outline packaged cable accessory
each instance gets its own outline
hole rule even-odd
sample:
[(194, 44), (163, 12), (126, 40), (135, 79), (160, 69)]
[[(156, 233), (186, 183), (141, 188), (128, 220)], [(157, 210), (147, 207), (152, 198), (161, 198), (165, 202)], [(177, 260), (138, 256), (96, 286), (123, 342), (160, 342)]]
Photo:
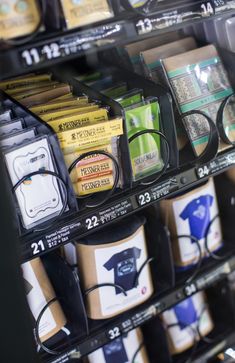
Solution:
[[(115, 224), (100, 233), (93, 234), (77, 242), (77, 246), (79, 265), (87, 297), (87, 312), (89, 317), (93, 319), (105, 319), (121, 313), (145, 301), (152, 295), (153, 291), (152, 281), (149, 266), (146, 262), (148, 259), (148, 255), (144, 231), (144, 227), (145, 219), (134, 216), (130, 219), (127, 219), (120, 223)], [(140, 272), (145, 263), (146, 264), (141, 273)]]
[(195, 40), (191, 37), (187, 37), (179, 40), (156, 47), (140, 53), (140, 55), (146, 76), (154, 81), (159, 84), (166, 86), (167, 84), (166, 76), (165, 76), (161, 61), (160, 60), (194, 49), (197, 47)]
[(0, 138), (0, 147), (5, 148), (14, 147), (12, 146), (18, 145), (26, 141), (33, 140), (36, 134), (36, 129), (34, 128), (28, 128), (9, 136), (3, 137), (5, 138)]
[(218, 249), (222, 246), (222, 232), (219, 218), (217, 218), (218, 214), (218, 207), (213, 180), (214, 179), (210, 179), (206, 184), (180, 196), (170, 199), (165, 199), (160, 202), (163, 220), (165, 224), (169, 229), (171, 236), (172, 245), (175, 265), (178, 267), (183, 267), (190, 266), (198, 262), (199, 256), (200, 258), (199, 243), (202, 256), (208, 255), (208, 251), (214, 251)]
[[(55, 298), (55, 293), (53, 288), (49, 280), (43, 265), (39, 258), (35, 258), (34, 260), (25, 263), (21, 265), (25, 284), (25, 290), (27, 299), (35, 324), (41, 312), (50, 301)], [(64, 327), (66, 323), (66, 319), (58, 301), (53, 302), (45, 311), (41, 318), (39, 325), (39, 331), (38, 331), (40, 340), (44, 342), (54, 336)]]
[(12, 112), (11, 110), (7, 110), (2, 113), (0, 113), (0, 122), (7, 122), (11, 121), (12, 117)]
[(64, 15), (67, 29), (72, 29), (78, 27), (84, 26), (84, 25), (100, 21), (105, 19), (112, 18), (113, 14), (108, 0), (84, 0), (78, 1), (60, 0)]
[(24, 120), (21, 118), (17, 119), (14, 119), (9, 122), (4, 123), (0, 123), (0, 137), (2, 137), (6, 135), (12, 134), (23, 129), (24, 125)]
[(149, 363), (148, 356), (147, 358), (146, 350), (143, 344), (143, 337), (140, 329), (138, 327), (137, 329), (130, 331), (127, 336), (122, 336), (112, 341), (88, 356), (88, 362), (91, 363), (123, 363), (132, 362), (135, 357), (135, 361), (139, 363)]
[[(152, 134), (145, 134), (135, 139), (129, 146), (134, 179), (137, 180), (158, 171), (162, 169), (162, 161), (160, 149), (160, 139), (158, 135)], [(149, 103), (145, 104), (138, 107), (138, 105), (131, 107), (125, 109), (125, 117), (127, 130), (129, 138), (139, 132), (148, 129), (153, 129), (160, 130), (160, 114), (159, 105), (156, 99)]]
[[(216, 123), (219, 108), (226, 97), (233, 94), (233, 90), (228, 78), (227, 74), (215, 47), (212, 45), (200, 48), (162, 60), (167, 76), (180, 112), (183, 113), (194, 110), (203, 111)], [(184, 124), (190, 140), (197, 156), (201, 154), (205, 149), (208, 142), (210, 129), (205, 117), (197, 114), (188, 116), (183, 119)], [(235, 113), (233, 103), (225, 111), (223, 117), (223, 124), (228, 139), (235, 140)], [(227, 146), (221, 142), (220, 145), (220, 151)]]
[(14, 186), (24, 177), (31, 173), (42, 171), (42, 174), (29, 177), (21, 183), (15, 191), (17, 201), (20, 211), (20, 217), (24, 228), (29, 229), (39, 224), (60, 214), (63, 209), (63, 195), (56, 176), (45, 174), (45, 171), (56, 172), (51, 151), (47, 137), (42, 137), (34, 140), (29, 143), (5, 152), (4, 157), (12, 185)]
[(133, 68), (136, 73), (141, 74), (143, 73), (140, 55), (140, 53), (152, 48), (157, 47), (170, 42), (180, 39), (180, 37), (177, 32), (172, 32), (168, 33), (164, 33), (157, 37), (149, 38), (136, 42), (125, 45), (123, 49), (124, 53), (129, 60), (129, 61)]
[(197, 328), (199, 329), (201, 337), (208, 335), (213, 329), (213, 323), (211, 318), (210, 313), (206, 304), (206, 298), (203, 292), (199, 292), (194, 295), (184, 300), (175, 306), (171, 309), (167, 310), (162, 314), (162, 318), (166, 329), (169, 347), (171, 354), (177, 354), (182, 352), (190, 348), (195, 344), (199, 334)]

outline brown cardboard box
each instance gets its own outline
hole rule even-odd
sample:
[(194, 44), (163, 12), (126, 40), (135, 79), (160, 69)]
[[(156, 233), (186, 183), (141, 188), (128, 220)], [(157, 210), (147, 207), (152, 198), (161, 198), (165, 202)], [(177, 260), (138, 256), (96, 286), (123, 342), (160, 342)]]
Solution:
[[(146, 260), (147, 258), (147, 252), (143, 226), (140, 226), (134, 234), (117, 242), (95, 245), (86, 245), (81, 243), (77, 243), (78, 260), (85, 290), (92, 288), (98, 284), (114, 282), (115, 280), (115, 271), (113, 272), (111, 267), (109, 271), (103, 266), (112, 258), (118, 254), (123, 253), (132, 249), (141, 249), (141, 254), (137, 262), (137, 271)], [(115, 287), (103, 287), (94, 290), (89, 294), (87, 296), (87, 313), (90, 318), (95, 319), (104, 319), (112, 317), (146, 301), (150, 297), (153, 292), (153, 288), (152, 283), (149, 265), (147, 265), (143, 270), (139, 280), (139, 285), (127, 291), (127, 297), (123, 293), (115, 292)]]
[[(41, 311), (46, 305), (49, 301), (55, 298), (55, 293), (53, 288), (49, 280), (43, 265), (40, 258), (36, 258), (28, 262), (24, 263), (22, 266), (23, 274), (26, 284), (26, 288), (27, 298), (32, 314), (36, 320)], [(58, 333), (61, 329), (66, 323), (66, 319), (58, 301), (50, 305), (43, 315), (39, 327), (39, 336), (42, 342), (44, 342)]]
[[(162, 217), (165, 224), (168, 228), (170, 232), (175, 265), (179, 267), (189, 266), (198, 261), (198, 247), (192, 242), (190, 238), (176, 238), (180, 235), (192, 235), (199, 239), (199, 243), (202, 251), (202, 255), (206, 256), (205, 243), (205, 238), (201, 237), (202, 231), (206, 233), (206, 230), (209, 224), (207, 219), (209, 216), (211, 221), (218, 213), (218, 206), (212, 177), (207, 183), (180, 196), (174, 198), (162, 200), (160, 203)], [(220, 247), (222, 243), (222, 236), (220, 220), (217, 218), (211, 226), (208, 236), (208, 245), (211, 251), (214, 251)], [(198, 238), (199, 234), (201, 238)]]

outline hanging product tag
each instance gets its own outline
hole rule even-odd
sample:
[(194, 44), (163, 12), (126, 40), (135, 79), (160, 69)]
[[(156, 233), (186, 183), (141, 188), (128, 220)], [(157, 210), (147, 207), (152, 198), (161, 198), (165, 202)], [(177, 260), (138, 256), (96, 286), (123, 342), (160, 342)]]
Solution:
[[(27, 229), (28, 229), (59, 214), (63, 208), (62, 198), (58, 182), (55, 177), (44, 173), (30, 177), (22, 183), (15, 192), (19, 206), (23, 225)], [(9, 151), (5, 153), (5, 158), (7, 167), (11, 180), (13, 186), (23, 177), (33, 172), (44, 171), (50, 171), (55, 172), (55, 168), (53, 162), (50, 148), (46, 137), (36, 139), (30, 143)]]

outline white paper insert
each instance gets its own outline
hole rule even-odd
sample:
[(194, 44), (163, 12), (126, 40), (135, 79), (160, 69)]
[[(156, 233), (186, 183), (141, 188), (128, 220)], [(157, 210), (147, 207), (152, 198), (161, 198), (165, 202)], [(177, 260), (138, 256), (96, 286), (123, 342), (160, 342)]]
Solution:
[[(62, 202), (57, 180), (56, 178), (50, 175), (40, 174), (42, 175), (36, 175), (22, 183), (16, 191), (16, 195), (22, 216), (23, 223), (26, 229), (30, 228), (34, 225), (40, 223), (43, 219), (48, 219), (53, 216), (59, 214), (62, 208)], [(49, 146), (46, 138), (42, 138), (34, 142), (9, 152), (5, 154), (5, 158), (13, 186), (24, 176), (35, 171), (44, 170), (55, 171), (50, 152)]]
[(108, 247), (95, 250), (95, 254), (97, 278), (97, 284), (108, 283), (115, 283), (121, 286), (126, 290), (127, 296), (126, 296), (117, 289), (112, 287), (100, 288), (99, 291), (101, 309), (103, 316), (114, 314), (134, 303), (140, 303), (146, 299), (152, 292), (152, 284), (149, 277), (149, 267), (148, 265), (143, 269), (138, 281), (138, 286), (131, 288), (134, 278), (142, 265), (148, 259), (145, 241), (144, 230), (142, 226), (137, 232), (126, 241), (117, 246), (106, 245)]
[[(175, 349), (180, 351), (186, 349), (184, 348), (190, 345), (193, 345), (195, 340), (197, 336), (196, 329), (198, 323), (198, 319), (187, 327), (182, 329), (178, 326), (168, 328), (168, 333), (172, 340)], [(200, 318), (199, 328), (202, 335), (206, 335), (212, 328), (213, 324), (209, 313), (207, 308), (204, 311), (205, 305), (205, 301), (203, 292), (198, 292), (190, 298), (196, 313), (196, 318)], [(173, 307), (172, 309), (167, 310), (162, 314), (164, 322), (166, 326), (177, 323), (179, 323), (176, 312)], [(183, 308), (183, 305), (188, 303), (187, 299), (181, 303), (181, 307)], [(182, 310), (182, 314), (187, 315), (187, 312), (183, 313), (183, 309)]]
[[(214, 184), (211, 178), (207, 185), (206, 183), (205, 188), (204, 188), (189, 194), (173, 203), (173, 208), (177, 233), (177, 235), (192, 235), (198, 239), (201, 247), (202, 253), (206, 254), (205, 245), (205, 237), (207, 228), (210, 222), (218, 213), (218, 208), (214, 185)], [(181, 260), (184, 264), (194, 259), (196, 263), (199, 255), (197, 244), (192, 241), (188, 238), (178, 238)], [(222, 240), (222, 235), (219, 217), (212, 224), (208, 236), (208, 245), (210, 252), (217, 248), (218, 248)]]

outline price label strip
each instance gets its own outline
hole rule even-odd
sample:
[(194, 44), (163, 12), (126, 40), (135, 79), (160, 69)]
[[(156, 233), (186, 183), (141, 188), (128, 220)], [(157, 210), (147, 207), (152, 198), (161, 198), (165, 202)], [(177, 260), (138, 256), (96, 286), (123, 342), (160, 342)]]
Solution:
[(172, 178), (166, 181), (151, 188), (147, 191), (141, 193), (137, 195), (137, 202), (140, 207), (144, 206), (150, 203), (158, 200), (179, 189), (179, 186), (177, 181), (175, 177)]
[(118, 202), (88, 217), (83, 221), (84, 226), (87, 231), (90, 231), (98, 227), (102, 226), (128, 214), (133, 211), (133, 208), (132, 203), (130, 199), (126, 199)]
[(229, 262), (226, 262), (226, 263), (207, 274), (206, 274), (202, 277), (196, 280), (196, 286), (198, 290), (204, 289), (205, 288), (209, 286), (213, 283), (220, 280), (231, 272), (231, 270)]
[(215, 12), (216, 14), (220, 13), (224, 11), (235, 9), (235, 1), (233, 0), (214, 0), (214, 4)]
[(68, 242), (72, 239), (72, 234), (75, 233), (77, 234), (78, 232), (83, 233), (85, 231), (80, 221), (76, 223), (72, 223), (57, 230), (51, 233), (46, 234), (40, 240), (32, 242), (30, 245), (30, 257), (35, 257), (51, 249), (55, 248)]
[(219, 156), (214, 160), (196, 169), (196, 172), (199, 179), (201, 179), (205, 177), (207, 177), (215, 173), (222, 171), (222, 170), (227, 168), (230, 166), (235, 165), (235, 151), (230, 151), (223, 155)]
[(194, 19), (199, 19), (211, 16), (215, 14), (215, 6), (214, 1), (203, 1), (203, 2), (186, 6), (181, 8), (166, 12), (162, 12), (158, 14), (144, 18), (138, 20), (136, 24), (136, 28), (138, 35), (146, 34), (154, 31), (163, 29), (168, 28), (174, 25), (193, 20)]
[(125, 28), (122, 22), (116, 23), (102, 26), (91, 29), (72, 35), (70, 35), (59, 38), (55, 41), (46, 43), (30, 48), (25, 49), (20, 51), (20, 55), (21, 63), (24, 67), (29, 67), (69, 56), (78, 54), (79, 52), (83, 52), (93, 48), (103, 46), (108, 44), (113, 43), (119, 39), (123, 39), (123, 37), (127, 36)]

